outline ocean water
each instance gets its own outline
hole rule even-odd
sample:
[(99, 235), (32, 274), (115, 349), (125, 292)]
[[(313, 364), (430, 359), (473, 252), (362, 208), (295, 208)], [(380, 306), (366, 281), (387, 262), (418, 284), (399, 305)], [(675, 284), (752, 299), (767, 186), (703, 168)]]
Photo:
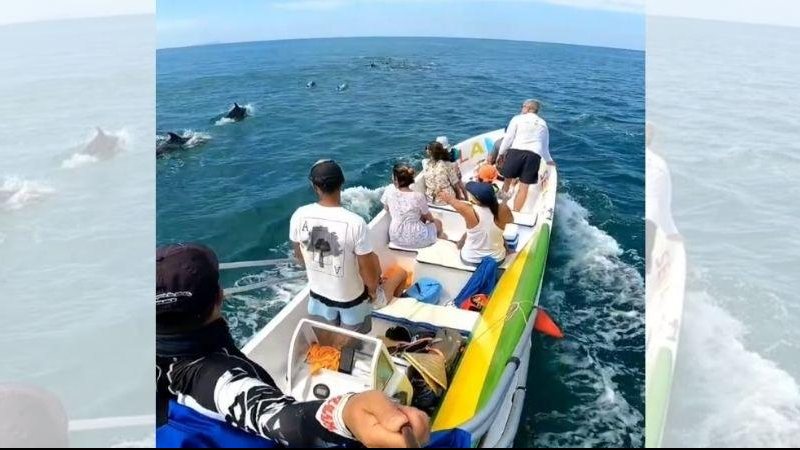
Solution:
[(684, 317), (670, 412), (665, 433), (665, 445), (684, 447), (800, 447), (800, 302), (796, 301), (800, 285), (797, 275), (800, 242), (797, 223), (800, 163), (800, 142), (797, 138), (797, 118), (800, 114), (797, 69), (800, 65), (800, 29), (652, 17), (648, 21), (647, 66), (647, 111), (656, 131), (653, 146), (669, 164), (673, 180), (673, 217), (686, 242), (688, 270)]
[[(382, 185), (388, 184), (390, 168), (398, 159), (420, 165), (425, 143), (444, 133), (452, 143), (505, 125), (527, 97), (539, 97), (551, 131), (551, 150), (560, 168), (560, 182), (554, 232), (542, 303), (563, 327), (568, 337), (559, 343), (536, 336), (525, 410), (516, 443), (520, 446), (642, 446), (644, 422), (644, 290), (643, 286), (644, 206), (644, 56), (642, 52), (578, 46), (487, 40), (408, 38), (367, 38), (263, 42), (158, 50), (157, 55), (157, 132), (202, 133), (205, 143), (157, 162), (157, 242), (200, 241), (212, 246), (225, 262), (287, 256), (288, 220), (294, 209), (314, 198), (306, 177), (311, 163), (321, 158), (334, 158), (343, 165), (347, 180), (345, 204), (368, 219), (376, 213)], [(226, 286), (269, 280), (273, 287), (229, 299), (225, 310), (238, 340), (244, 342), (273, 317), (301, 286), (296, 269), (226, 274)], [(234, 101), (249, 107), (253, 115), (238, 124), (217, 120)], [(343, 92), (335, 90), (343, 82), (350, 86)], [(305, 88), (312, 79), (317, 87)]]
[[(154, 15), (0, 26), (0, 191), (0, 383), (22, 383), (50, 390), (61, 399), (70, 419), (96, 419), (113, 416), (152, 415), (154, 318), (152, 313), (155, 170), (152, 151), (154, 93)], [(151, 437), (152, 428), (108, 430), (101, 435), (78, 433), (71, 435), (73, 445), (108, 446)], [(94, 136), (99, 126), (113, 138), (107, 157), (82, 154)]]

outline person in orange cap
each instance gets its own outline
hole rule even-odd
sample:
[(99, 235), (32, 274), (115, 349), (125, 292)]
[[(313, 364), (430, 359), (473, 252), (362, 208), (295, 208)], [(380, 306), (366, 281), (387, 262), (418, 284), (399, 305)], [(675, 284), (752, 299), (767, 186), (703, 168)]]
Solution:
[(478, 173), (477, 175), (478, 181), (485, 183), (493, 183), (499, 176), (499, 172), (495, 165), (485, 164), (478, 169)]

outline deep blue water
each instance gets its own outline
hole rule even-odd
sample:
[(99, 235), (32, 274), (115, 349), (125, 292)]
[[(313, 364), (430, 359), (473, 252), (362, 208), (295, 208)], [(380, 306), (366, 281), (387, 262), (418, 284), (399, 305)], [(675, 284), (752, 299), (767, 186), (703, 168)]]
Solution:
[[(398, 38), (362, 38), (263, 42), (159, 50), (157, 54), (157, 128), (160, 132), (189, 130), (210, 140), (206, 144), (158, 162), (158, 242), (200, 241), (212, 246), (225, 261), (282, 257), (287, 253), (288, 219), (295, 208), (313, 199), (306, 177), (310, 164), (325, 156), (342, 162), (347, 179), (346, 203), (365, 217), (375, 213), (380, 187), (388, 183), (390, 166), (398, 159), (419, 162), (426, 142), (444, 133), (454, 142), (505, 125), (526, 97), (540, 98), (551, 132), (551, 151), (559, 166), (560, 183), (555, 226), (542, 301), (566, 331), (567, 338), (559, 343), (536, 336), (526, 405), (517, 446), (642, 446), (644, 421), (644, 307), (643, 270), (644, 224), (644, 52), (540, 43), (460, 39)], [(226, 283), (271, 279), (273, 287), (255, 295), (235, 296), (225, 309), (239, 340), (244, 341), (271, 318), (299, 287), (296, 281), (284, 281), (286, 273), (243, 273), (228, 275)], [(216, 118), (234, 101), (251, 106), (254, 115), (241, 123), (215, 125)], [(341, 93), (334, 88), (343, 82), (350, 87)], [(304, 86), (312, 79), (318, 84), (311, 90)]]

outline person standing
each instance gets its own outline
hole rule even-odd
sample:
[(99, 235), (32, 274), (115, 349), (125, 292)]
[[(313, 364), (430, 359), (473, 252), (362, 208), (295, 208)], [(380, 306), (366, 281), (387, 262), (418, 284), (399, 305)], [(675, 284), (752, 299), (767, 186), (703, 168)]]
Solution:
[(371, 311), (389, 303), (403, 288), (407, 273), (398, 267), (385, 277), (381, 275), (380, 261), (369, 240), (367, 224), (363, 218), (343, 207), (341, 201), (341, 192), (345, 179), (341, 167), (333, 160), (321, 160), (312, 166), (309, 177), (319, 201), (298, 208), (290, 219), (290, 236), (296, 258), (306, 269), (310, 290), (308, 312), (312, 319), (361, 333), (368, 333), (371, 329)]
[(529, 99), (524, 102), (520, 114), (512, 118), (508, 126), (500, 148), (498, 158), (505, 155), (505, 161), (502, 168), (502, 174), (505, 178), (503, 188), (503, 192), (507, 193), (515, 180), (519, 180), (519, 187), (514, 201), (513, 210), (519, 212), (526, 202), (530, 184), (537, 184), (541, 160), (545, 159), (546, 164), (556, 166), (549, 153), (549, 131), (546, 121), (539, 116), (540, 104), (539, 100)]

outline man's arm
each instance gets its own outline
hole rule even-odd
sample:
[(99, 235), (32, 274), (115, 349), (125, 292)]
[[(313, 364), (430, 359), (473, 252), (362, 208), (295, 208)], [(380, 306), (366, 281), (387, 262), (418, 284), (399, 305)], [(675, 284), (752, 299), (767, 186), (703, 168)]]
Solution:
[(346, 405), (345, 399), (309, 402), (297, 402), (266, 381), (254, 364), (241, 356), (220, 353), (188, 363), (178, 363), (171, 365), (167, 377), (170, 381), (170, 391), (176, 393), (184, 405), (207, 415), (218, 415), (218, 419), (244, 431), (279, 443), (285, 446), (315, 446), (335, 444), (346, 444), (352, 440), (352, 436), (345, 425), (339, 427), (324, 425), (317, 417), (319, 411), (332, 406), (343, 409)]
[(354, 440), (377, 446), (402, 446), (403, 442), (400, 427), (408, 423), (420, 442), (427, 442), (429, 427), (428, 417), (418, 410), (397, 407), (382, 392), (372, 391), (359, 394), (339, 396), (323, 401), (298, 402), (263, 380), (253, 362), (235, 355), (218, 354), (171, 370), (169, 379), (173, 380), (170, 388), (173, 392), (182, 393), (185, 405), (196, 410), (202, 409), (204, 414), (216, 414), (229, 425), (289, 447), (315, 447), (352, 444)]
[(542, 133), (541, 139), (542, 145), (541, 156), (544, 161), (549, 165), (556, 165), (552, 158), (550, 154), (549, 147), (549, 128), (545, 123)]
[(380, 261), (378, 256), (373, 252), (362, 255), (357, 255), (360, 275), (368, 290), (370, 296), (374, 298), (374, 295), (380, 282), (381, 274)]
[(354, 239), (355, 244), (354, 249), (357, 259), (360, 273), (362, 280), (367, 288), (370, 296), (374, 298), (374, 295), (380, 282), (381, 272), (379, 257), (374, 252), (368, 234), (368, 228), (366, 222), (360, 219), (360, 223), (354, 229), (355, 234)]
[(294, 256), (298, 264), (304, 268), (305, 268), (305, 261), (302, 252), (300, 244), (297, 242), (292, 242), (293, 246)]
[(510, 148), (513, 143), (515, 136), (517, 125), (516, 117), (510, 121), (508, 126), (504, 137), (498, 153), (498, 157), (505, 154)]
[(441, 199), (451, 206), (465, 219), (466, 228), (471, 229), (478, 225), (479, 222), (475, 211), (470, 203), (458, 200), (447, 194), (442, 194)]
[(299, 221), (301, 220), (298, 216), (299, 209), (292, 215), (290, 219), (289, 238), (293, 245), (293, 250), (296, 261), (297, 260), (298, 264), (305, 268), (305, 263), (301, 248), (301, 238), (299, 232)]

